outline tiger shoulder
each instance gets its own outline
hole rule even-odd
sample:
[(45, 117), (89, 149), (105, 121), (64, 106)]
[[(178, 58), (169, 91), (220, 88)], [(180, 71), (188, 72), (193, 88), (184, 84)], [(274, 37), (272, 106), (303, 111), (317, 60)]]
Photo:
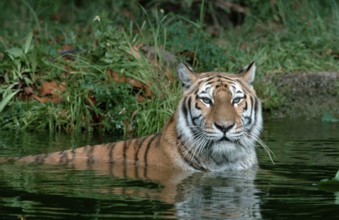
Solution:
[(129, 140), (91, 146), (86, 146), (70, 150), (21, 157), (12, 159), (17, 162), (46, 164), (68, 164), (68, 165), (102, 163), (133, 164), (137, 166), (153, 166), (170, 168), (182, 170), (205, 171), (237, 170), (248, 169), (258, 165), (255, 147), (256, 142), (262, 143), (259, 138), (263, 124), (261, 103), (252, 85), (255, 77), (256, 65), (252, 63), (237, 74), (233, 74), (222, 72), (208, 72), (196, 73), (190, 68), (183, 64), (179, 64), (178, 75), (183, 87), (182, 96), (174, 113), (159, 133), (144, 137)]

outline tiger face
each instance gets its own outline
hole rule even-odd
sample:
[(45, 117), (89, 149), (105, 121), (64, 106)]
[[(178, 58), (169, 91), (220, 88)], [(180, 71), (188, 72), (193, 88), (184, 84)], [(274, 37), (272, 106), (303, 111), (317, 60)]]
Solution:
[(262, 117), (260, 100), (257, 97), (252, 85), (256, 68), (254, 62), (248, 66), (240, 74), (231, 74), (220, 72), (209, 72), (198, 74), (192, 72), (189, 68), (184, 65), (179, 65), (179, 77), (183, 84), (184, 90), (184, 96), (181, 101), (178, 116), (178, 120), (177, 133), (187, 147), (181, 151), (183, 158), (191, 165), (199, 166), (202, 169), (213, 170), (218, 169), (222, 170), (226, 168), (242, 169), (247, 168), (257, 163), (255, 148), (255, 142), (259, 137), (262, 126)]

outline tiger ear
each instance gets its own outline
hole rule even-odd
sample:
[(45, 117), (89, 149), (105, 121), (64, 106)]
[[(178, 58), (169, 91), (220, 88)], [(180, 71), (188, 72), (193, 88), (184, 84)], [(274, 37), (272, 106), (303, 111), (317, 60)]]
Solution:
[(178, 74), (181, 81), (184, 89), (186, 90), (194, 83), (196, 79), (196, 75), (194, 73), (191, 68), (182, 63), (180, 63), (178, 69)]
[(252, 84), (254, 80), (255, 76), (256, 69), (256, 65), (255, 62), (252, 62), (252, 63), (246, 66), (241, 70), (241, 74), (244, 80), (245, 81), (249, 84)]

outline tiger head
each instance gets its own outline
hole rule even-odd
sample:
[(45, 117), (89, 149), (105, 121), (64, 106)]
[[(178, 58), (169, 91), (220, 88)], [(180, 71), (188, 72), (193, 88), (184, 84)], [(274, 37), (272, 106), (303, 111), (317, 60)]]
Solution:
[(255, 75), (256, 66), (253, 62), (237, 74), (232, 74), (221, 72), (206, 72), (198, 74), (193, 72), (190, 68), (181, 63), (179, 66), (179, 77), (183, 85), (184, 90), (184, 94), (179, 106), (177, 121), (177, 134), (183, 145), (183, 149), (179, 149), (181, 155), (187, 163), (196, 169), (207, 170), (242, 169), (251, 167), (257, 163), (255, 148), (255, 144), (259, 137), (262, 126), (262, 115), (261, 104), (252, 85)]

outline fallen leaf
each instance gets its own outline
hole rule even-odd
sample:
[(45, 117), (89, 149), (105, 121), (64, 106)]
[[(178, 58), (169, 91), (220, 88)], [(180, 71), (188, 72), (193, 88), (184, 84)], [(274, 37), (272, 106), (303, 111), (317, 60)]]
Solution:
[(141, 82), (137, 80), (133, 79), (129, 79), (128, 82), (128, 83), (134, 87), (134, 88), (143, 89), (144, 89), (145, 86), (146, 85)]
[(145, 101), (145, 99), (142, 95), (138, 94), (135, 96), (137, 102), (141, 103)]
[(121, 76), (116, 72), (113, 71), (109, 69), (110, 70), (107, 70), (108, 75), (117, 83), (123, 83), (127, 82), (127, 80), (125, 76)]
[(65, 82), (58, 84), (54, 81), (50, 82), (44, 82), (40, 88), (39, 91), (40, 96), (43, 96), (41, 97), (48, 95), (55, 95), (55, 94), (64, 92), (66, 88), (65, 83)]
[(91, 105), (96, 106), (96, 99), (92, 92), (91, 91), (88, 93), (88, 97), (85, 101), (85, 104), (91, 106)]
[(23, 88), (25, 95), (32, 95), (33, 93), (33, 88), (29, 86), (25, 86), (27, 87), (24, 87), (24, 90)]
[(137, 92), (136, 98), (138, 102), (140, 102), (144, 101), (144, 97), (148, 97), (149, 99), (152, 95), (152, 92), (150, 88), (151, 84), (150, 82), (144, 83), (138, 80), (134, 79), (119, 75), (118, 73), (113, 71), (109, 69), (110, 70), (107, 70), (108, 75), (117, 83), (126, 83), (130, 84), (133, 88), (133, 89), (137, 91), (136, 94)]
[(61, 94), (65, 91), (66, 87), (65, 82), (63, 82), (59, 84), (54, 81), (50, 82), (44, 82), (40, 88), (39, 89), (39, 95), (33, 95), (33, 98), (41, 103), (59, 103), (62, 101), (62, 97)]
[(140, 59), (141, 57), (141, 55), (139, 49), (141, 46), (132, 46), (130, 49), (129, 53), (135, 57), (136, 59)]
[(36, 95), (31, 96), (36, 100), (40, 102), (41, 103), (53, 103), (57, 104), (61, 102), (62, 101), (62, 97), (61, 96), (51, 97), (40, 97)]
[(175, 65), (177, 64), (177, 60), (175, 55), (168, 51), (162, 48), (159, 48), (151, 46), (143, 46), (142, 48), (141, 46), (141, 51), (145, 53), (147, 58), (151, 61), (153, 65), (158, 66), (155, 64), (159, 63), (156, 61), (159, 59), (161, 59), (165, 65)]
[(165, 72), (165, 76), (168, 77), (166, 78), (172, 82), (176, 80), (174, 80), (174, 75), (170, 69), (171, 68), (166, 68)]

